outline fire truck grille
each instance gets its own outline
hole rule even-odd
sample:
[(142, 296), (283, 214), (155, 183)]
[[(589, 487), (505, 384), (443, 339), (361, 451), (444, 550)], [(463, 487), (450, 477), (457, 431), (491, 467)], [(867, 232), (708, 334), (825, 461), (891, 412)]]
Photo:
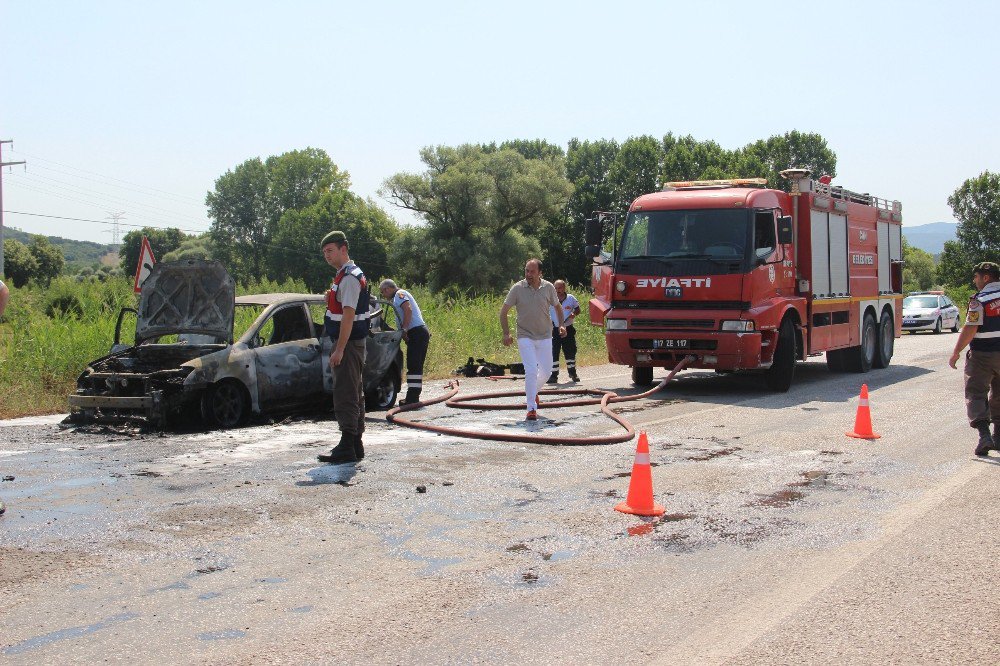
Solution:
[(751, 307), (749, 302), (737, 301), (644, 301), (615, 300), (612, 307), (619, 308), (661, 310), (747, 310)]
[(636, 329), (701, 329), (714, 330), (716, 326), (715, 320), (687, 319), (661, 319), (633, 318), (630, 322), (631, 328)]

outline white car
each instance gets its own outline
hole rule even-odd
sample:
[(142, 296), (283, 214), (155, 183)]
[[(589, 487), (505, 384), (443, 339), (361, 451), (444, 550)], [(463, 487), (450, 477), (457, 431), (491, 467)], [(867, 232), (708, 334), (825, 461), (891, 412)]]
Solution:
[(942, 329), (948, 328), (953, 332), (958, 332), (960, 325), (960, 310), (943, 292), (915, 292), (904, 298), (902, 327), (903, 331), (931, 330), (935, 333), (941, 333)]

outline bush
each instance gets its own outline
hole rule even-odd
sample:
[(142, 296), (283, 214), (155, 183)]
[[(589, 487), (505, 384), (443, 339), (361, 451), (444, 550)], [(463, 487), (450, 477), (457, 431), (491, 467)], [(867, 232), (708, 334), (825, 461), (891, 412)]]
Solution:
[(83, 305), (80, 299), (74, 294), (60, 294), (49, 300), (45, 309), (45, 314), (52, 319), (59, 319), (70, 318), (79, 319), (83, 317)]

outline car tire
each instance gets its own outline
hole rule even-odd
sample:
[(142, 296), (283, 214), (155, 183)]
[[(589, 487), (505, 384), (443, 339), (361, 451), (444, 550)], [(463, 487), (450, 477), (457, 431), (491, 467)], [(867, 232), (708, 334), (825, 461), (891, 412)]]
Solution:
[(781, 324), (776, 341), (777, 345), (775, 350), (771, 367), (765, 372), (765, 384), (769, 390), (779, 392), (787, 392), (791, 385), (794, 375), (797, 356), (797, 349), (795, 327), (790, 318), (785, 318)]
[(633, 384), (638, 387), (647, 387), (653, 384), (653, 367), (649, 366), (640, 366), (638, 367), (633, 367), (631, 373)]
[(861, 344), (846, 350), (847, 360), (847, 367), (850, 371), (858, 373), (868, 373), (873, 365), (877, 351), (878, 343), (876, 325), (873, 315), (869, 313), (864, 316), (861, 334)]
[(248, 396), (243, 386), (235, 380), (224, 380), (208, 387), (202, 396), (201, 407), (202, 418), (212, 426), (224, 429), (232, 428), (242, 425), (248, 420), (250, 412)]
[(892, 317), (888, 311), (883, 311), (878, 327), (877, 346), (873, 366), (880, 369), (888, 367), (893, 356), (895, 331)]
[(942, 331), (942, 318), (939, 316), (936, 321), (935, 324), (933, 331), (934, 334), (940, 334)]
[(365, 405), (366, 411), (385, 411), (391, 408), (395, 405), (399, 390), (393, 375), (397, 374), (395, 365), (392, 365), (382, 377), (376, 387), (365, 393)]
[(950, 330), (953, 334), (959, 332), (960, 328), (960, 316), (956, 314), (955, 318), (954, 323)]

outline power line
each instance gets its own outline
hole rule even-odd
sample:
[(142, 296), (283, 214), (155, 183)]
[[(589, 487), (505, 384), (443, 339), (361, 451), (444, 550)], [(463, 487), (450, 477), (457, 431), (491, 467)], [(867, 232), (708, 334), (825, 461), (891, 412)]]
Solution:
[(121, 228), (120, 219), (124, 217), (125, 213), (123, 210), (118, 212), (109, 212), (109, 216), (112, 221), (111, 223), (113, 228), (107, 233), (112, 233), (113, 242), (112, 243), (113, 246), (120, 246)]
[[(101, 220), (52, 215), (10, 210), (4, 210), (3, 212), (12, 214), (72, 221), (86, 222), (100, 224), (109, 225), (114, 223), (106, 219)], [(185, 229), (173, 226), (159, 226), (148, 224), (132, 224), (119, 222), (119, 226), (124, 226), (138, 228), (171, 229), (199, 234), (206, 233), (206, 230)]]
[(2, 162), (2, 145), (9, 144), (13, 145), (13, 140), (0, 140), (0, 279), (4, 274), (4, 251), (2, 201), (2, 168), (6, 166), (11, 166), (21, 164), (25, 164), (25, 161), (7, 162)]
[(15, 151), (11, 151), (30, 158), (53, 164), (77, 171), (94, 175), (106, 179), (120, 182), (176, 197), (192, 199), (192, 198), (137, 183), (77, 167), (38, 156), (28, 154), (21, 151)]

